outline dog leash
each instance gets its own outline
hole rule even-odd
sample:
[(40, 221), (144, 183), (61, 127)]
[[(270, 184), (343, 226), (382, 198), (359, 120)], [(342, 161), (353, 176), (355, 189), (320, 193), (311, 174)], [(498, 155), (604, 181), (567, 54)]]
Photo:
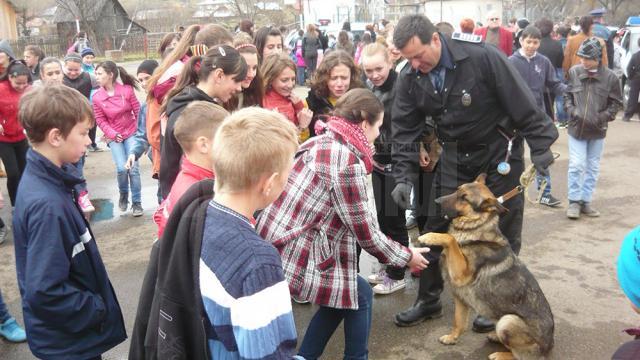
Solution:
[[(535, 181), (537, 172), (534, 165), (532, 164), (522, 173), (519, 180), (520, 184), (508, 192), (497, 198), (498, 202), (502, 204), (505, 202), (521, 193), (526, 192), (527, 195), (525, 196), (530, 203), (535, 204), (539, 203), (542, 196), (547, 185), (547, 180), (543, 178), (541, 182), (539, 187), (538, 194), (535, 200), (532, 200), (527, 191), (530, 185)], [(557, 157), (555, 153), (553, 158), (558, 158)]]
[(535, 168), (532, 164), (526, 171), (524, 171), (520, 177), (520, 184), (508, 192), (498, 197), (497, 200), (500, 204), (502, 204), (507, 201), (525, 191), (533, 181), (535, 178)]

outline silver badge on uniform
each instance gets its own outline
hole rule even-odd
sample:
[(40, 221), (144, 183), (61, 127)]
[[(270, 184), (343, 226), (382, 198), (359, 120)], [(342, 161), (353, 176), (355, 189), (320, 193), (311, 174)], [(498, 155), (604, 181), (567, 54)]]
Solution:
[(472, 101), (471, 95), (463, 90), (463, 93), (461, 101), (462, 101), (463, 106), (467, 107), (471, 105)]

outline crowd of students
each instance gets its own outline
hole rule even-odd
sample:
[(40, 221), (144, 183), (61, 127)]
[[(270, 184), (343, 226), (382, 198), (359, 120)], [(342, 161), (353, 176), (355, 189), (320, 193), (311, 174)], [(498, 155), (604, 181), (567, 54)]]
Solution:
[[(348, 48), (349, 32), (340, 33), (335, 47), (323, 53), (319, 32), (311, 23), (303, 37), (285, 46), (283, 33), (275, 27), (260, 28), (253, 35), (253, 24), (243, 23), (236, 35), (216, 24), (190, 26), (181, 33), (166, 37), (159, 52), (163, 61), (144, 60), (133, 77), (111, 60), (92, 65), (95, 55), (82, 36), (62, 61), (46, 57), (38, 48), (25, 49), (25, 62), (17, 60), (6, 43), (0, 42), (0, 117), (0, 154), (7, 170), (7, 185), (12, 207), (18, 281), (27, 335), (5, 311), (0, 296), (0, 334), (12, 341), (28, 340), (31, 351), (39, 358), (94, 359), (127, 338), (121, 311), (86, 217), (94, 210), (82, 171), (86, 149), (98, 150), (94, 127), (100, 128), (115, 163), (120, 210), (142, 217), (139, 159), (148, 152), (153, 164), (153, 177), (158, 180), (158, 207), (152, 218), (159, 228), (144, 278), (130, 349), (130, 358), (319, 358), (338, 325), (344, 321), (345, 358), (367, 359), (373, 293), (389, 294), (405, 287), (405, 267), (418, 271), (427, 267), (426, 248), (410, 249), (403, 210), (393, 199), (391, 116), (397, 72), (412, 69), (393, 45), (392, 23), (382, 33), (366, 32), (361, 47)], [(588, 36), (576, 51), (580, 64), (568, 72), (568, 85), (562, 84), (549, 60), (536, 52), (543, 34), (532, 25), (519, 36), (522, 48), (509, 59), (526, 80), (541, 109), (545, 90), (564, 95), (570, 115), (571, 150), (569, 199), (583, 215), (598, 216), (590, 205), (606, 124), (615, 117), (621, 103), (609, 71), (604, 67), (602, 42)], [(291, 300), (320, 306), (308, 325), (298, 352)], [(358, 275), (358, 260), (362, 248), (386, 266), (366, 280)], [(579, 113), (578, 105), (584, 105), (584, 81), (603, 89), (588, 103), (594, 114)], [(303, 66), (312, 80), (306, 100), (294, 93)], [(422, 145), (420, 164), (429, 170), (429, 144)], [(143, 90), (146, 98), (141, 104), (134, 90)], [(372, 175), (373, 192), (366, 183)]]

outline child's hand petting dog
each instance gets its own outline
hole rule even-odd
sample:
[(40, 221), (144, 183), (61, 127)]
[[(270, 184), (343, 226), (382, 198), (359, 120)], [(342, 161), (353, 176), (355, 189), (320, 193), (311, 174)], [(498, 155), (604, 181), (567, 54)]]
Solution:
[(426, 248), (409, 248), (412, 253), (412, 257), (407, 265), (411, 271), (416, 270), (422, 270), (426, 268), (429, 263), (422, 255), (430, 251), (430, 249), (425, 247)]

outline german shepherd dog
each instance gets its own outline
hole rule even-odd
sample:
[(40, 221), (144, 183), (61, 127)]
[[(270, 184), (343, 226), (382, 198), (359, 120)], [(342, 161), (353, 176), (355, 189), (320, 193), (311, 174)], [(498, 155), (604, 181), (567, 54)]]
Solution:
[(548, 302), (535, 278), (512, 251), (508, 242), (499, 229), (499, 214), (505, 210), (485, 184), (486, 174), (481, 174), (474, 182), (461, 185), (455, 193), (437, 199), (445, 215), (452, 219), (448, 233), (428, 233), (419, 237), (420, 244), (442, 246), (443, 250), (440, 262), (443, 277), (452, 290), (455, 308), (454, 323), (451, 333), (440, 337), (439, 341), (444, 344), (453, 345), (467, 328), (470, 309), (496, 323), (496, 331), (489, 334), (489, 341), (502, 343), (511, 352), (494, 352), (488, 358), (494, 360), (519, 359), (538, 359), (546, 357), (554, 345), (554, 319)]

